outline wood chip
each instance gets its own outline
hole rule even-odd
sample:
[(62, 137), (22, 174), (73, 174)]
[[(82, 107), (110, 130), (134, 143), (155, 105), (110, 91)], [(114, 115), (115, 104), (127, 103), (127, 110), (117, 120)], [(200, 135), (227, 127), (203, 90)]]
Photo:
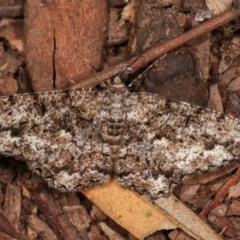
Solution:
[[(40, 234), (42, 238), (47, 239), (55, 240), (59, 239), (57, 237), (52, 230), (44, 221), (40, 219), (34, 214), (32, 214), (28, 219), (28, 230), (30, 235), (30, 231), (31, 232), (29, 228), (30, 228), (37, 233), (38, 236)], [(33, 234), (32, 232), (31, 235)]]
[(86, 210), (83, 206), (79, 205), (80, 206), (64, 206), (63, 208), (65, 212), (66, 212), (69, 219), (73, 225), (79, 232), (85, 228), (88, 228), (90, 225), (91, 220), (89, 215), (88, 214)]
[(237, 183), (237, 184), (231, 187), (230, 186), (228, 197), (229, 199), (234, 198), (239, 198), (240, 196), (240, 183)]
[(19, 184), (8, 184), (6, 190), (5, 200), (4, 205), (4, 214), (7, 218), (14, 228), (14, 229), (18, 231), (20, 228), (20, 222), (21, 206), (21, 202), (22, 198), (21, 194), (21, 190), (20, 186), (17, 185)]
[(240, 91), (240, 77), (238, 77), (235, 79), (229, 84), (228, 89), (230, 91)]
[(67, 88), (76, 81), (85, 78), (96, 70), (100, 70), (102, 67), (103, 47), (104, 43), (107, 17), (107, 1), (103, 0), (77, 1), (73, 1), (69, 2), (56, 0), (52, 1), (42, 1), (40, 5), (38, 0), (34, 0), (26, 2), (26, 17), (25, 21), (26, 41), (26, 57), (28, 69), (32, 80), (33, 87), (35, 91), (44, 91), (63, 88)]
[(16, 0), (12, 1), (6, 0), (1, 0), (0, 3), (0, 18), (6, 17), (10, 17), (14, 18), (18, 17), (23, 16), (25, 0)]
[(238, 200), (233, 200), (229, 206), (227, 214), (229, 216), (240, 216), (240, 201)]
[(97, 225), (99, 225), (101, 229), (106, 235), (110, 240), (123, 240), (126, 238), (124, 238), (119, 234), (111, 228), (104, 222), (101, 222)]
[(211, 84), (209, 91), (210, 89), (210, 96), (208, 104), (208, 108), (215, 110), (218, 112), (223, 112), (223, 106), (221, 97), (219, 91), (218, 86), (217, 84), (213, 84), (212, 86)]

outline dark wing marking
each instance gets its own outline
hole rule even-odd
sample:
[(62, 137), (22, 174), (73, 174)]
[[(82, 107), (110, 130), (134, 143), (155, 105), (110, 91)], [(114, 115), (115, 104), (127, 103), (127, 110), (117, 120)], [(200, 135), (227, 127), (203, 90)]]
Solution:
[(221, 113), (217, 113), (211, 110), (191, 105), (186, 103), (170, 101), (159, 98), (158, 96), (145, 93), (137, 93), (130, 95), (124, 99), (124, 105), (129, 106), (127, 116), (126, 133), (122, 148), (121, 156), (115, 167), (119, 182), (122, 186), (131, 188), (143, 194), (147, 194), (154, 198), (163, 195), (168, 195), (176, 185), (180, 183), (183, 177), (187, 175), (214, 169), (229, 162), (240, 158), (240, 120), (228, 117)]
[(42, 176), (51, 186), (63, 191), (75, 191), (80, 190), (84, 187), (102, 183), (108, 180), (110, 176), (112, 165), (108, 158), (103, 155), (101, 135), (97, 133), (93, 122), (101, 107), (102, 101), (104, 94), (90, 89), (62, 91), (46, 93), (17, 95), (0, 98), (0, 154), (13, 156), (26, 161), (30, 169)]

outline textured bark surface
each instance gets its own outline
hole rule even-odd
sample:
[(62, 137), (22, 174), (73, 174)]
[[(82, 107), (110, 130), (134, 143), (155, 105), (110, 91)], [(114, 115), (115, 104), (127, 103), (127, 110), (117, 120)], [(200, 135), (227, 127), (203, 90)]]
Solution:
[(5, 0), (1, 0), (0, 3), (0, 16), (1, 18), (16, 17), (22, 17), (24, 13), (24, 5), (26, 0), (11, 0), (13, 1)]
[(33, 87), (35, 91), (43, 91), (63, 88), (67, 88), (72, 82), (76, 82), (87, 76), (96, 70), (101, 69), (102, 59), (102, 49), (105, 37), (105, 33), (107, 17), (107, 1), (103, 0), (98, 1), (92, 0), (53, 1), (28, 0), (26, 5), (25, 14), (26, 19), (25, 23), (26, 45), (26, 58), (27, 64), (32, 80)]

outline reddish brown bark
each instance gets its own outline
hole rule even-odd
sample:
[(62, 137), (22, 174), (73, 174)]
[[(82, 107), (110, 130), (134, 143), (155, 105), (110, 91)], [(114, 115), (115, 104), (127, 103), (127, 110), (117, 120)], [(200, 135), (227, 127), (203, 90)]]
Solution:
[(97, 69), (101, 69), (102, 47), (104, 42), (107, 16), (107, 0), (101, 0), (97, 1), (93, 0), (52, 1), (28, 0), (26, 6), (25, 14), (26, 54), (27, 64), (32, 80), (33, 87), (35, 91), (42, 91), (65, 88), (77, 80), (82, 79), (89, 75)]

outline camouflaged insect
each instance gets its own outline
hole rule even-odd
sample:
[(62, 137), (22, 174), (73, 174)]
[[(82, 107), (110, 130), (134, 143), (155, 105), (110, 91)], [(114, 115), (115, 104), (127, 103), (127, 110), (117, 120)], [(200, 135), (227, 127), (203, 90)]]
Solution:
[(102, 184), (115, 175), (121, 185), (154, 198), (167, 195), (181, 182), (184, 177), (197, 172), (209, 171), (240, 158), (240, 120), (228, 117), (223, 114), (182, 102), (170, 101), (149, 93), (130, 93), (118, 82), (112, 88), (102, 91), (94, 89), (84, 89), (33, 94), (26, 94), (0, 97), (0, 154), (11, 156), (26, 161), (30, 169), (41, 176), (50, 186), (62, 191), (78, 191), (86, 187), (98, 184)]

